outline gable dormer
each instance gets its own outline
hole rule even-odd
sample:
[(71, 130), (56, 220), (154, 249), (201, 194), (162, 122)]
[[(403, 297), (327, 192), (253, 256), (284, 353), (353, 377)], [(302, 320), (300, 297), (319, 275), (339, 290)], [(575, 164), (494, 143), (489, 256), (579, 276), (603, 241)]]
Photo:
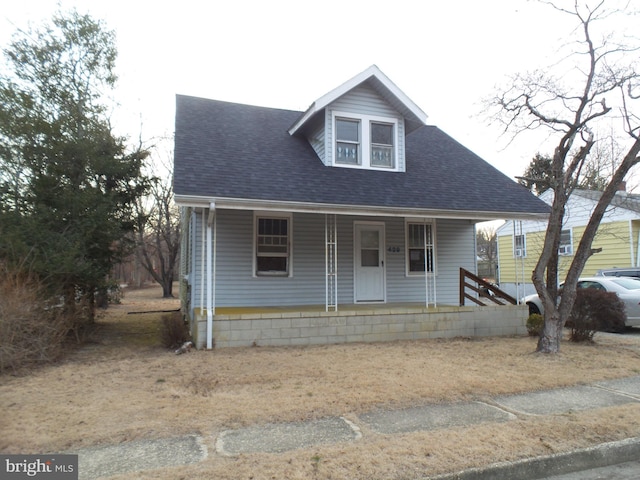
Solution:
[(289, 130), (290, 135), (300, 135), (307, 139), (325, 165), (331, 167), (339, 167), (394, 171), (405, 171), (405, 136), (426, 123), (427, 115), (401, 91), (374, 65), (317, 100), (308, 109)]

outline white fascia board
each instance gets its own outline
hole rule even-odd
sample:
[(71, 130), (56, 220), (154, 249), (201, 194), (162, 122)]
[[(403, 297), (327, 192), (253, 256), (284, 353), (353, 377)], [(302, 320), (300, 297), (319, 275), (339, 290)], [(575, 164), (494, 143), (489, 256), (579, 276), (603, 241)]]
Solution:
[(324, 109), (331, 103), (365, 81), (372, 77), (376, 77), (385, 88), (394, 96), (421, 122), (425, 125), (428, 117), (425, 112), (421, 109), (384, 74), (376, 65), (372, 65), (364, 71), (349, 80), (316, 100), (289, 130), (289, 135), (294, 135), (306, 122), (310, 118), (318, 112)]
[(315, 101), (304, 113), (288, 131), (289, 135), (294, 135), (307, 121), (311, 117), (319, 110), (316, 106)]
[(177, 205), (181, 207), (203, 208), (208, 208), (211, 203), (216, 201), (209, 197), (205, 197), (189, 195), (184, 195), (174, 194), (174, 201)]
[(545, 214), (514, 212), (458, 211), (448, 210), (392, 207), (378, 206), (354, 205), (322, 204), (297, 202), (255, 200), (249, 199), (176, 196), (174, 201), (180, 206), (207, 208), (214, 202), (216, 210), (222, 209), (237, 210), (251, 210), (345, 215), (376, 216), (409, 217), (444, 218), (453, 219), (463, 219), (478, 222), (509, 219), (524, 220), (546, 220), (549, 216)]

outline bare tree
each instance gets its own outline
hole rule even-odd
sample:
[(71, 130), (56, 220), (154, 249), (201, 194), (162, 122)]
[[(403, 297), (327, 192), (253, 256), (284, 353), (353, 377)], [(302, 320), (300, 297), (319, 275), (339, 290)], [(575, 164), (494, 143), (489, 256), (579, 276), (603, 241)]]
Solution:
[[(615, 168), (615, 157), (610, 156), (608, 148), (600, 148), (601, 143), (595, 144), (583, 167), (581, 176), (577, 180), (576, 187), (581, 189), (603, 191), (608, 183), (610, 176), (609, 172)], [(539, 195), (551, 188), (552, 166), (552, 157), (542, 155), (538, 152), (525, 170), (523, 176), (517, 177), (518, 182), (534, 193)]]
[(492, 227), (478, 229), (476, 236), (477, 251), (478, 255), (483, 261), (487, 263), (487, 275), (494, 278), (496, 274), (497, 256), (497, 236), (496, 229)]
[[(505, 129), (515, 136), (525, 131), (540, 128), (548, 129), (552, 138), (557, 138), (551, 164), (550, 185), (554, 192), (544, 245), (531, 279), (544, 305), (545, 325), (536, 349), (541, 353), (559, 353), (563, 327), (575, 301), (577, 280), (588, 258), (593, 254), (592, 243), (604, 213), (629, 171), (639, 162), (640, 142), (638, 101), (640, 97), (640, 77), (638, 71), (638, 45), (629, 45), (627, 40), (613, 39), (617, 29), (616, 17), (629, 18), (628, 4), (618, 9), (608, 9), (605, 0), (594, 2), (575, 0), (570, 7), (561, 7), (550, 2), (542, 2), (562, 14), (569, 16), (576, 26), (573, 32), (578, 39), (571, 47), (571, 52), (550, 69), (513, 77), (510, 87), (489, 101), (493, 113), (492, 118), (502, 123)], [(558, 251), (566, 204), (584, 170), (587, 157), (598, 141), (593, 133), (604, 118), (617, 121), (620, 136), (624, 137), (623, 151), (597, 205), (593, 211), (567, 273), (562, 291), (558, 292)], [(613, 25), (605, 35), (598, 34), (596, 28), (601, 25)], [(561, 77), (556, 74), (563, 68)]]
[(139, 202), (137, 207), (138, 211), (137, 246), (137, 254), (144, 269), (163, 287), (163, 298), (173, 297), (172, 289), (176, 265), (180, 247), (180, 221), (178, 209), (173, 200), (172, 170), (170, 166), (172, 162), (163, 162), (165, 173), (162, 177), (153, 177), (149, 197)]

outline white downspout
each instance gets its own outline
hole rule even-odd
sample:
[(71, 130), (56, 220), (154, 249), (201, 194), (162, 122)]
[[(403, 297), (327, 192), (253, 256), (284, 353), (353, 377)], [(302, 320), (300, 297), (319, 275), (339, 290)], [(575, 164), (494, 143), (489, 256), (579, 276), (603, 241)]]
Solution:
[[(188, 237), (191, 244), (190, 243), (189, 268), (189, 282), (192, 286), (191, 290), (190, 307), (192, 316), (196, 313), (194, 311), (197, 305), (197, 285), (196, 281), (197, 277), (197, 227), (198, 223), (197, 214), (194, 210), (190, 215), (189, 233)], [(194, 315), (191, 317), (195, 319)]]
[(213, 288), (213, 265), (214, 261), (213, 257), (214, 253), (214, 248), (212, 240), (212, 233), (215, 216), (215, 203), (211, 202), (210, 205), (206, 233), (206, 274), (207, 294), (206, 298), (207, 306), (206, 305), (207, 319), (206, 348), (210, 350), (213, 348), (213, 317), (215, 305), (213, 295), (214, 295)]
[(215, 315), (216, 311), (216, 289), (217, 267), (217, 215), (215, 215), (213, 221), (213, 271), (212, 300), (213, 304), (212, 311), (212, 315)]

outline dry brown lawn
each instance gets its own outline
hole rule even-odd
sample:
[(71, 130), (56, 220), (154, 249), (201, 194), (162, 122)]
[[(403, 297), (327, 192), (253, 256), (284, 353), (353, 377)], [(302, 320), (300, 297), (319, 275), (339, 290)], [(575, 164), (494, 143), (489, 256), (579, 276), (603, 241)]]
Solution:
[(596, 345), (563, 344), (560, 356), (535, 355), (535, 340), (528, 337), (436, 340), (289, 348), (258, 347), (194, 352), (178, 356), (159, 346), (160, 313), (130, 315), (126, 312), (177, 308), (177, 300), (162, 300), (158, 287), (126, 292), (122, 304), (110, 307), (100, 319), (93, 341), (70, 353), (64, 361), (19, 376), (0, 376), (0, 452), (22, 454), (67, 451), (91, 446), (188, 434), (202, 435), (210, 455), (199, 464), (137, 474), (134, 478), (155, 479), (387, 478), (392, 479), (455, 471), (490, 463), (552, 453), (640, 435), (640, 404), (559, 415), (520, 417), (510, 422), (397, 435), (380, 435), (364, 429), (362, 440), (274, 454), (248, 454), (230, 458), (215, 454), (215, 439), (222, 430), (253, 424), (293, 421), (339, 415), (357, 422), (358, 414), (380, 408), (398, 408), (441, 402), (479, 400), (498, 395), (573, 385), (640, 374), (640, 342), (637, 335), (596, 335)]

